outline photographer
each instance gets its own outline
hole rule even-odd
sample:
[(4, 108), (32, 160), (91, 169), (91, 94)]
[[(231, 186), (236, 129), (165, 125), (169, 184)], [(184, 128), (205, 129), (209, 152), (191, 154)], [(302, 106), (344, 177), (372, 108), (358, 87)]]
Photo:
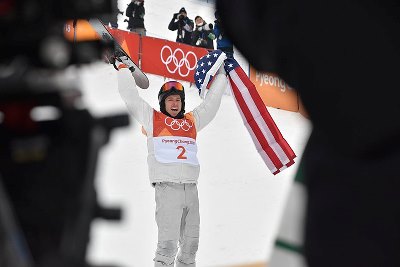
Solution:
[(131, 32), (135, 32), (143, 36), (146, 36), (146, 30), (144, 24), (144, 14), (145, 16), (144, 0), (132, 0), (130, 4), (128, 6), (126, 10), (126, 16), (130, 19), (127, 21), (128, 20), (124, 20), (128, 22), (128, 28)]
[(172, 19), (169, 24), (168, 29), (172, 31), (178, 30), (177, 31), (177, 35), (176, 42), (183, 43), (191, 45), (192, 39), (192, 34), (194, 26), (194, 24), (192, 20), (187, 17), (187, 13), (184, 7), (182, 7), (179, 12), (174, 14)]
[(195, 18), (196, 28), (192, 35), (192, 45), (195, 46), (213, 50), (214, 48), (213, 40), (215, 39), (215, 35), (213, 33), (213, 24), (207, 24), (200, 16), (196, 16)]

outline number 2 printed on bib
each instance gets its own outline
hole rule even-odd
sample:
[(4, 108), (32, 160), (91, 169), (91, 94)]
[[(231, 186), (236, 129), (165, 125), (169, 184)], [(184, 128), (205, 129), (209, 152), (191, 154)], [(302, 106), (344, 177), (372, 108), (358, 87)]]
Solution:
[(162, 163), (185, 163), (193, 165), (199, 165), (197, 157), (197, 147), (196, 140), (191, 138), (185, 137), (162, 136), (160, 137), (154, 137), (153, 141), (154, 143), (154, 151), (156, 160)]

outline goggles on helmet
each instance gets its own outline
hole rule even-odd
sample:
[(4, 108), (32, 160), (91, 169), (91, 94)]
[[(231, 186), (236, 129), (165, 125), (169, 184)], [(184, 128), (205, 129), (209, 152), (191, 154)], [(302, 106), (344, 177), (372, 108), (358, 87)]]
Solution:
[(163, 92), (166, 92), (174, 88), (179, 91), (184, 91), (184, 88), (182, 84), (176, 81), (171, 81), (164, 83), (165, 84), (161, 87), (161, 91)]

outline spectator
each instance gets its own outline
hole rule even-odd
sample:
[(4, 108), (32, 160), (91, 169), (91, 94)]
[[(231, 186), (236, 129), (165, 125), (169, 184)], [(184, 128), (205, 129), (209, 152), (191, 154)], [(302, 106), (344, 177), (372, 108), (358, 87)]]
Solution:
[(126, 16), (129, 18), (128, 23), (128, 28), (131, 32), (135, 32), (143, 36), (146, 36), (146, 30), (144, 24), (145, 9), (144, 6), (144, 0), (132, 0), (130, 4), (128, 6), (126, 10)]
[(184, 7), (182, 7), (179, 12), (174, 14), (172, 19), (169, 24), (168, 29), (172, 31), (178, 30), (177, 31), (177, 35), (176, 42), (188, 44), (190, 45), (191, 44), (193, 28), (194, 28), (194, 24), (192, 20), (187, 17), (187, 13)]
[(213, 33), (213, 24), (207, 24), (200, 16), (196, 16), (195, 19), (196, 27), (192, 35), (192, 45), (199, 47), (203, 47), (204, 48), (213, 50), (214, 48), (213, 40), (215, 39), (215, 35)]
[(106, 25), (113, 28), (118, 28), (118, 14), (119, 14), (123, 15), (123, 11), (122, 13), (118, 8), (118, 2), (117, 0), (113, 0), (111, 1), (112, 7), (112, 12), (108, 14), (104, 14), (100, 16), (99, 17), (100, 20)]
[(213, 32), (217, 41), (217, 49), (221, 50), (225, 53), (228, 58), (233, 58), (234, 51), (233, 48), (233, 44), (230, 40), (226, 35), (223, 28), (222, 29), (221, 19), (217, 11), (215, 13), (215, 18), (216, 18), (214, 27)]

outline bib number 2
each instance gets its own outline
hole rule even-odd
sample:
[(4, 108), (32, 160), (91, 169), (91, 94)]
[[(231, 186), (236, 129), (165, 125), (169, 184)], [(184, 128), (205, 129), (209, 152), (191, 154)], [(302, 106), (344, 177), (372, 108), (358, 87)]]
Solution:
[(176, 149), (181, 151), (179, 155), (178, 154), (177, 159), (187, 159), (186, 154), (185, 156), (186, 151), (185, 147), (181, 146), (177, 146)]

